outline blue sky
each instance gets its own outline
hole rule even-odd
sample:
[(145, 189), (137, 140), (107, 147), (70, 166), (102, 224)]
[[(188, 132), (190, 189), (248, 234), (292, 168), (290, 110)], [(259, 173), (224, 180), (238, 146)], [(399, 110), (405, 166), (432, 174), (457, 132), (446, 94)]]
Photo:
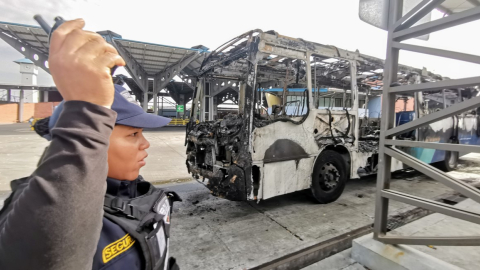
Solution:
[[(312, 1), (259, 1), (245, 0), (240, 2), (222, 1), (184, 1), (108, 0), (68, 0), (58, 1), (18, 0), (14, 1), (0, 0), (0, 21), (30, 24), (36, 24), (32, 17), (39, 12), (48, 21), (53, 21), (53, 17), (60, 15), (67, 19), (82, 17), (86, 22), (86, 29), (93, 31), (110, 30), (121, 34), (124, 38), (148, 42), (185, 47), (201, 44), (213, 49), (230, 39), (251, 29), (274, 30), (281, 34), (330, 45), (350, 50), (358, 50), (362, 53), (381, 58), (385, 57), (386, 34), (383, 30), (377, 29), (361, 21), (358, 16), (358, 0)], [(452, 50), (460, 50), (466, 53), (479, 54), (475, 30), (480, 28), (480, 21), (432, 34), (429, 41), (413, 40), (408, 43)], [(400, 58), (401, 63), (421, 68), (426, 67), (430, 71), (454, 78), (476, 76), (480, 75), (480, 68), (476, 65), (434, 57), (402, 52)], [(18, 83), (20, 79), (19, 68), (13, 61), (24, 57), (0, 39), (0, 83)], [(51, 77), (41, 70), (38, 80), (39, 85), (53, 85)], [(434, 12), (433, 19), (443, 15), (438, 12)]]

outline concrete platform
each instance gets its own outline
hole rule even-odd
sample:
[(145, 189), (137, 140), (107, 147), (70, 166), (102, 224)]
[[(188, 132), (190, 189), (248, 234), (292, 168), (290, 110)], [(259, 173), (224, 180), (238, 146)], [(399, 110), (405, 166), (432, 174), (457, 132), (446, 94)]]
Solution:
[(387, 245), (373, 239), (373, 234), (369, 234), (353, 241), (351, 258), (355, 261), (371, 270), (382, 270), (386, 269), (393, 270), (460, 270), (460, 268), (436, 258), (406, 245)]
[[(353, 180), (348, 183), (345, 192), (336, 202), (325, 205), (315, 204), (308, 191), (289, 194), (259, 202), (234, 202), (212, 197), (206, 188), (192, 188), (188, 191), (180, 193), (185, 201), (175, 205), (172, 220), (171, 254), (177, 258), (181, 267), (187, 269), (263, 269), (261, 266), (293, 253), (350, 232), (373, 223), (375, 188), (375, 178)], [(392, 188), (427, 198), (433, 198), (449, 192), (450, 190), (437, 182), (421, 176), (408, 177), (408, 175), (393, 181)], [(392, 201), (390, 208), (390, 216), (400, 216), (414, 207)], [(176, 185), (175, 189), (187, 185)], [(299, 269), (297, 268), (278, 268), (282, 269)], [(193, 186), (198, 184), (187, 184)]]
[[(361, 238), (354, 240), (352, 251), (352, 258), (361, 264), (373, 270), (378, 269), (389, 269), (393, 270), (400, 269), (429, 269), (433, 270), (442, 269), (465, 269), (472, 270), (480, 268), (480, 247), (448, 246), (424, 246), (386, 245), (372, 239), (372, 235), (368, 235)], [(480, 225), (468, 222), (440, 214), (432, 214), (395, 230), (389, 233), (393, 235), (418, 236), (480, 236)], [(480, 213), (480, 204), (468, 199), (456, 205), (457, 209), (458, 208)]]
[(367, 270), (363, 266), (351, 258), (351, 248), (346, 250), (338, 253), (321, 261), (301, 269), (303, 270)]
[[(45, 148), (49, 143), (31, 130), (28, 123), (1, 125), (0, 128), (0, 197), (2, 193), (9, 193), (10, 189), (9, 182), (12, 180), (30, 175), (36, 167), (38, 161)], [(184, 142), (185, 136), (185, 127), (165, 127), (154, 131), (144, 131), (145, 136), (150, 142), (151, 146), (147, 151), (149, 155), (146, 166), (142, 168), (141, 173), (146, 180), (156, 183), (167, 183), (179, 181), (191, 180), (191, 176), (188, 174), (185, 163), (186, 158)]]

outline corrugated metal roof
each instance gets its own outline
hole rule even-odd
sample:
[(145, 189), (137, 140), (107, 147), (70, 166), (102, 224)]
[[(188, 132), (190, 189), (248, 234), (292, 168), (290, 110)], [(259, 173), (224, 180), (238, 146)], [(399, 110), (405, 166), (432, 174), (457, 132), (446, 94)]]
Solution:
[(17, 24), (16, 23), (0, 22), (0, 30), (2, 34), (6, 34), (18, 39), (29, 44), (29, 45), (33, 47), (37, 50), (48, 55), (48, 36), (45, 31), (41, 28), (36, 26)]
[[(159, 44), (150, 43), (118, 38), (114, 38), (114, 42), (118, 45), (123, 47), (131, 56), (149, 75), (153, 75), (164, 70), (168, 67), (173, 65), (193, 53), (206, 52), (206, 49), (203, 47), (199, 49), (191, 48), (185, 48)], [(27, 44), (47, 56), (48, 56), (48, 35), (43, 29), (37, 26), (28, 25), (6, 22), (0, 22), (0, 28), (1, 34), (5, 34), (15, 38)], [(199, 58), (190, 63), (186, 68), (185, 72), (190, 75), (194, 75), (199, 68), (203, 60), (205, 54), (201, 53)]]
[[(184, 59), (193, 53), (197, 53), (206, 51), (201, 49), (185, 48), (171, 46), (137, 41), (117, 38), (114, 38), (114, 42), (119, 46), (126, 50), (130, 55), (150, 76), (160, 72)], [(202, 63), (200, 61), (200, 64), (196, 63), (190, 67), (194, 68)]]

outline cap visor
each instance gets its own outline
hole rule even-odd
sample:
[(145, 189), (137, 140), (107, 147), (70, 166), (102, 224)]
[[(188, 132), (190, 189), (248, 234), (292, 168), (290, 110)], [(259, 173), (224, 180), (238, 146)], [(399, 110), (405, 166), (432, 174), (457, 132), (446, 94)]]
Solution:
[(168, 118), (151, 114), (145, 113), (117, 121), (116, 124), (120, 124), (122, 125), (140, 128), (157, 128), (162, 127), (168, 124), (171, 120), (172, 119)]

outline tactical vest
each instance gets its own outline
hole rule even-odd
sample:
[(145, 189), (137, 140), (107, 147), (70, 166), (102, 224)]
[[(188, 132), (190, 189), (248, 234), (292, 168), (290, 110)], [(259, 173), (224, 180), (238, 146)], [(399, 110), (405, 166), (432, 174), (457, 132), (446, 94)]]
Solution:
[(118, 225), (128, 233), (140, 244), (145, 262), (145, 269), (150, 270), (157, 270), (171, 269), (172, 265), (169, 265), (169, 253), (168, 255), (170, 232), (170, 216), (173, 202), (181, 200), (175, 192), (169, 192), (156, 188), (151, 184), (149, 191), (144, 195), (134, 198), (121, 198), (106, 194), (104, 202), (104, 216)]
[[(168, 249), (169, 245), (170, 217), (172, 206), (174, 201), (181, 201), (180, 197), (174, 192), (164, 190), (157, 188), (150, 184), (148, 192), (136, 198), (121, 198), (106, 194), (104, 201), (104, 217), (110, 220), (119, 226), (128, 233), (140, 244), (144, 258), (146, 270), (162, 270), (167, 269), (172, 270), (179, 269), (173, 258), (169, 258)], [(0, 211), (0, 225), (6, 222), (6, 218), (13, 207), (12, 200), (21, 195), (23, 189), (27, 187), (29, 178), (23, 178), (11, 181), (12, 194), (4, 201), (4, 205)]]

